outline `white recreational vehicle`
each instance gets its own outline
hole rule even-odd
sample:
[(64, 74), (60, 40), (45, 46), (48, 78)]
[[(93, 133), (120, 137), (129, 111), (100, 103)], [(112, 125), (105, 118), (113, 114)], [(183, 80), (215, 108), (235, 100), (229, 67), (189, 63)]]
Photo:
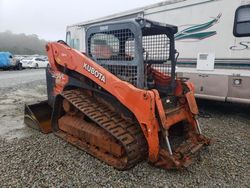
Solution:
[[(85, 53), (85, 30), (91, 25), (102, 22), (108, 22), (132, 18), (141, 17), (169, 24), (177, 25), (179, 32), (175, 35), (176, 43), (176, 48), (179, 53), (177, 68), (177, 72), (179, 76), (189, 78), (195, 84), (196, 92), (196, 97), (201, 98), (222, 101), (246, 103), (250, 104), (250, 37), (235, 37), (233, 34), (233, 28), (236, 9), (240, 6), (250, 4), (250, 0), (172, 0), (160, 3), (117, 14), (86, 22), (75, 24), (67, 27), (66, 41), (70, 46), (79, 50)], [(244, 18), (250, 18), (248, 8)]]

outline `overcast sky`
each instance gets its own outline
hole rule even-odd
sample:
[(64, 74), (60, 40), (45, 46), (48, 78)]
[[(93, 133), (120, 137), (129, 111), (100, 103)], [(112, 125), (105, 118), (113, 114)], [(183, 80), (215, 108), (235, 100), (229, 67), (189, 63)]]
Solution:
[(98, 18), (123, 11), (129, 10), (163, 1), (164, 0), (0, 0), (0, 32), (10, 30), (15, 33), (36, 34), (42, 39), (51, 40), (65, 39), (65, 34), (66, 26), (76, 23), (93, 19)]

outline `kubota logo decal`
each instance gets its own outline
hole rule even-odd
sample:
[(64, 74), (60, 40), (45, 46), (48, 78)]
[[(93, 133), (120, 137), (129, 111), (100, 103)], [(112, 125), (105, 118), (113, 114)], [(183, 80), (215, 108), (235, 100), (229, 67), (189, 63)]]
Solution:
[(106, 83), (106, 77), (101, 73), (97, 70), (89, 65), (85, 63), (84, 62), (83, 68), (93, 75), (94, 76), (104, 83)]

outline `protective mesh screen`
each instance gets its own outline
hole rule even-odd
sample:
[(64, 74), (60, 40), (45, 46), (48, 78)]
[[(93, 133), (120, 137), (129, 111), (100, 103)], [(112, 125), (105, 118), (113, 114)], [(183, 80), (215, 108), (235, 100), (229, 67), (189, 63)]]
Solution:
[(144, 56), (144, 60), (147, 61), (154, 61), (151, 63), (159, 63), (166, 62), (169, 58), (169, 52), (170, 44), (169, 39), (166, 34), (161, 34), (159, 35), (143, 36), (142, 44), (143, 46)]
[(108, 70), (113, 74), (115, 75), (119, 78), (124, 81), (126, 81), (134, 85), (135, 86), (137, 86), (137, 66), (118, 65), (113, 65), (101, 64), (104, 68)]
[(165, 62), (167, 63), (159, 64), (155, 64), (151, 65), (151, 68), (160, 72), (165, 76), (170, 76), (171, 74), (171, 63), (169, 62)]
[(170, 48), (170, 41), (166, 34), (161, 34), (159, 35), (143, 36), (143, 40), (142, 40), (144, 55), (143, 54), (144, 61), (147, 65), (148, 67), (161, 73), (162, 73), (161, 76), (169, 76), (171, 73), (171, 64), (169, 60)]
[[(164, 34), (147, 36), (143, 36), (142, 39), (143, 57), (142, 61), (144, 61), (143, 65), (128, 65), (129, 62), (134, 60), (136, 54), (135, 53), (135, 38), (133, 33), (128, 29), (121, 29), (117, 30), (95, 33), (91, 34), (88, 43), (88, 51), (90, 56), (99, 64), (122, 80), (129, 82), (135, 86), (137, 86), (139, 77), (145, 80), (150, 77), (154, 77), (159, 80), (168, 80), (168, 78), (171, 73), (171, 63), (168, 61), (169, 59), (170, 42), (168, 37)], [(138, 75), (138, 66), (144, 66), (144, 75)], [(141, 84), (147, 86), (147, 83)], [(148, 69), (150, 66), (150, 70)]]
[(90, 37), (91, 37), (89, 41), (88, 50), (90, 54), (90, 56), (97, 60), (121, 61), (129, 61), (133, 60), (134, 56), (135, 47), (134, 44), (134, 34), (128, 29), (120, 29), (122, 30), (118, 30), (106, 32), (92, 34)]
[(135, 41), (134, 34), (128, 29), (117, 30), (111, 31), (92, 34), (89, 41), (88, 50), (91, 57), (98, 63), (113, 74), (122, 80), (129, 82), (137, 87), (137, 65), (134, 66), (122, 65), (122, 62), (128, 62), (133, 60), (135, 56)]

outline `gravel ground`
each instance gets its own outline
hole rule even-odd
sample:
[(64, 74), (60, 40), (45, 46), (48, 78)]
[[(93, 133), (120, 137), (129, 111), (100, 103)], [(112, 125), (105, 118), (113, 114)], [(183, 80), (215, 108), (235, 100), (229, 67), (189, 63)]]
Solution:
[[(187, 169), (180, 171), (167, 171), (150, 166), (146, 161), (127, 171), (118, 171), (94, 158), (51, 134), (45, 135), (25, 127), (15, 129), (11, 131), (12, 137), (8, 138), (0, 135), (0, 187), (104, 187), (200, 187), (249, 187), (250, 183), (250, 128), (249, 107), (238, 105), (199, 101), (199, 105), (203, 116), (199, 119), (204, 134), (214, 139), (215, 143), (207, 149), (202, 151), (199, 160)], [(22, 124), (22, 112), (24, 102), (34, 101), (43, 99), (46, 90), (44, 81), (36, 81), (31, 83), (17, 86), (16, 88), (8, 88), (0, 89), (0, 94), (8, 92), (12, 93), (9, 97), (9, 103), (5, 102), (6, 106), (2, 105), (2, 100), (0, 106), (9, 107), (13, 104), (8, 113), (0, 109), (1, 125), (2, 126), (2, 119), (6, 118), (4, 122), (9, 121), (10, 124)], [(26, 130), (31, 132), (24, 137), (15, 136), (15, 131)], [(14, 103), (15, 93), (18, 100)], [(19, 117), (15, 120), (15, 113)], [(23, 97), (28, 94), (28, 98)]]

